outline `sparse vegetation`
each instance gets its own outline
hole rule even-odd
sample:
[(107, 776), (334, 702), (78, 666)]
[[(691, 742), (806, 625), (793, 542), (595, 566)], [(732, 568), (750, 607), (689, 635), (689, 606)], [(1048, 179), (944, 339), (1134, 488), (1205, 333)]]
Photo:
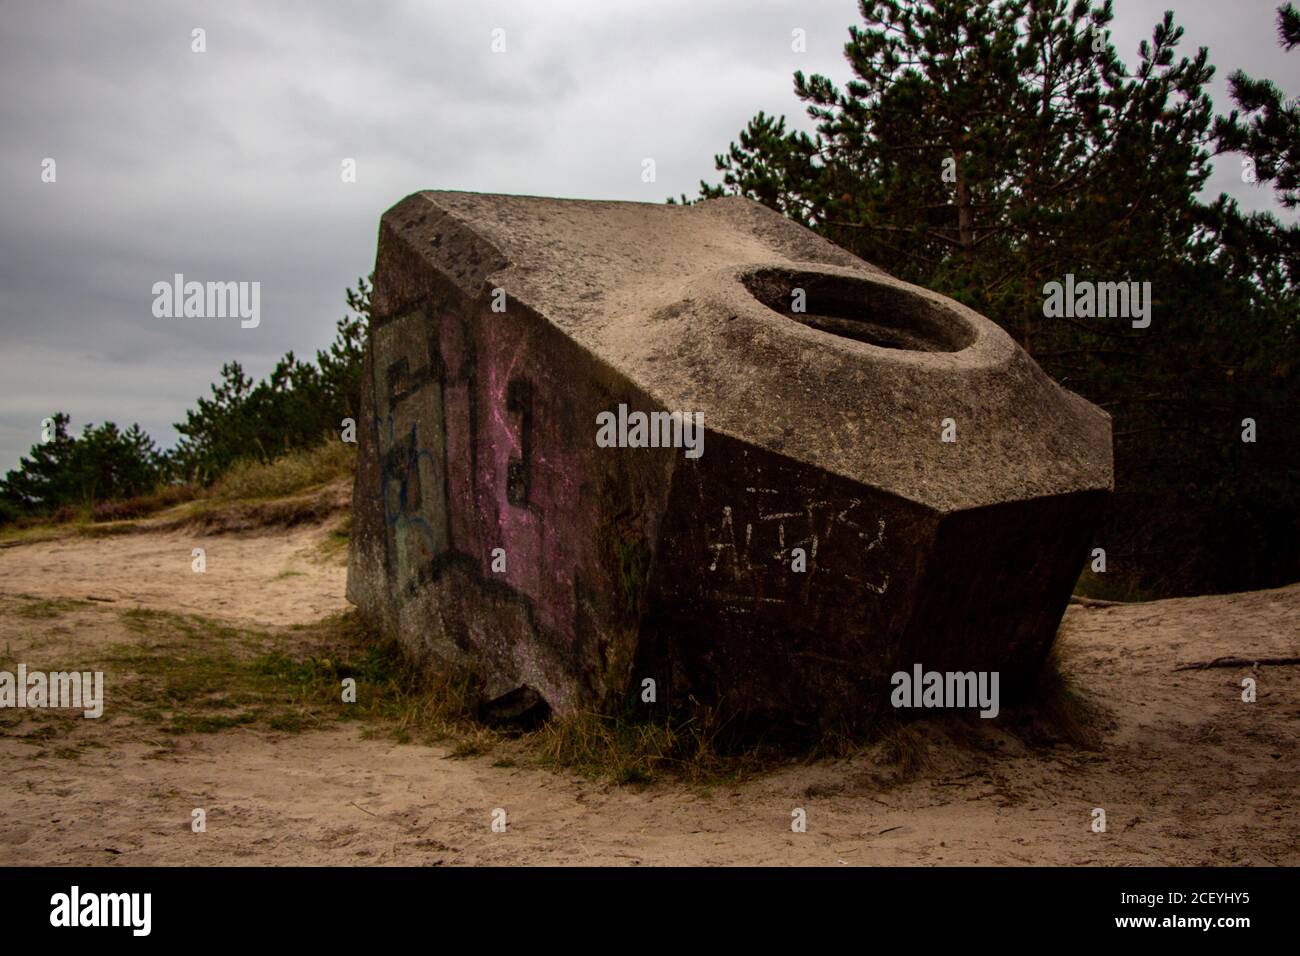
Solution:
[[(238, 628), (196, 616), (137, 610), (122, 612), (123, 624), (141, 635), (142, 641), (111, 653), (104, 662), (128, 688), (117, 708), (161, 727), (166, 733), (214, 732), (240, 725), (282, 732), (299, 732), (340, 720), (395, 717), (387, 689), (393, 678), (393, 661), (382, 648), (343, 639), (353, 625), (348, 618), (332, 618), (316, 626), (272, 631)], [(353, 678), (358, 686), (355, 705), (342, 702), (342, 679)]]
[(320, 544), (320, 550), (321, 556), (327, 558), (340, 556), (346, 553), (350, 540), (353, 522), (351, 512), (330, 529), (327, 536)]
[[(353, 611), (310, 624), (270, 630), (236, 626), (199, 616), (141, 609), (117, 610), (87, 601), (24, 598), (13, 602), (12, 613), (31, 620), (53, 622), (72, 611), (112, 614), (135, 639), (109, 648), (101, 661), (79, 662), (80, 669), (100, 669), (110, 676), (106, 718), (140, 721), (145, 734), (169, 737), (244, 729), (296, 734), (343, 721), (360, 721), (365, 735), (385, 737), (399, 743), (443, 744), (453, 759), (489, 755), (501, 766), (536, 765), (620, 784), (638, 784), (666, 778), (697, 783), (739, 779), (797, 760), (851, 757), (868, 751), (877, 763), (890, 766), (890, 779), (907, 780), (925, 768), (929, 730), (973, 742), (985, 728), (978, 718), (947, 717), (927, 722), (899, 721), (891, 711), (868, 725), (823, 736), (812, 748), (742, 738), (705, 708), (647, 719), (631, 711), (614, 714), (586, 712), (550, 719), (536, 728), (486, 724), (479, 719), (479, 683), (470, 672), (443, 669), (410, 659), (394, 641), (378, 641)], [(1077, 692), (1054, 654), (1044, 671), (1036, 700), (1028, 706), (1007, 709), (1004, 725), (1029, 744), (1094, 747), (1098, 740), (1098, 711)], [(75, 720), (50, 712), (27, 712), (38, 726), (20, 737), (43, 747), (59, 739), (71, 757), (89, 737)], [(0, 723), (6, 733), (15, 732), (25, 716), (11, 710)], [(342, 680), (356, 680), (356, 703), (342, 701)], [(42, 665), (57, 670), (67, 662), (45, 661)]]
[(101, 502), (90, 509), (89, 520), (96, 522), (112, 522), (142, 518), (163, 510), (174, 505), (192, 500), (200, 495), (202, 489), (192, 484), (165, 485), (154, 493), (125, 499)]
[[(84, 508), (64, 508), (49, 516), (29, 516), (0, 528), (0, 547), (31, 543), (72, 535), (96, 536), (131, 532), (162, 526), (170, 527), (193, 526), (210, 532), (241, 531), (261, 527), (286, 527), (327, 520), (349, 507), (348, 488), (337, 485), (349, 483), (355, 459), (355, 447), (330, 436), (314, 447), (293, 451), (269, 463), (243, 461), (206, 492), (192, 485), (168, 487), (155, 494)], [(330, 558), (346, 551), (351, 525), (350, 515), (336, 525), (322, 545), (322, 555)]]
[(293, 450), (269, 462), (246, 459), (235, 464), (211, 488), (208, 497), (216, 501), (254, 500), (284, 497), (317, 487), (351, 474), (355, 459), (355, 446), (340, 441), (332, 434), (312, 447)]
[(84, 607), (92, 606), (92, 602), (72, 599), (32, 599), (18, 606), (14, 612), (16, 616), (29, 619), (51, 619), (59, 617), (69, 611)]
[(702, 778), (722, 765), (706, 732), (693, 732), (690, 727), (674, 728), (665, 722), (642, 722), (590, 712), (583, 712), (570, 718), (553, 718), (535, 732), (534, 739), (541, 762), (559, 768), (571, 769), (590, 777), (607, 778), (619, 783), (645, 783), (666, 771), (677, 771), (688, 777)]

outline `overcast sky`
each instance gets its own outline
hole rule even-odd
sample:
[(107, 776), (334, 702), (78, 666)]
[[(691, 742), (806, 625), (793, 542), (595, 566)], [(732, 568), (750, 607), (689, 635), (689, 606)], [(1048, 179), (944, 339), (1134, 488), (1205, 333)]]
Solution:
[[(308, 357), (331, 340), (346, 286), (372, 269), (378, 217), (394, 202), (417, 189), (435, 188), (658, 202), (716, 179), (712, 161), (759, 108), (808, 123), (790, 87), (794, 69), (846, 79), (843, 45), (857, 15), (856, 0), (657, 0), (642, 2), (237, 2), (0, 0), (0, 185), (4, 200), (0, 228), (0, 471), (11, 468), (38, 438), (41, 419), (60, 409), (71, 414), (76, 432), (88, 421), (138, 422), (165, 447), (177, 439), (172, 426), (233, 357), (260, 378), (286, 349)], [(1118, 0), (1114, 40), (1127, 63), (1166, 7), (1186, 29), (1185, 53), (1205, 44), (1218, 71), (1212, 92), (1216, 107), (1227, 111), (1226, 77), (1236, 67), (1275, 81), (1290, 95), (1300, 94), (1300, 55), (1281, 52), (1274, 29), (1275, 0)], [(179, 272), (194, 280), (260, 281), (261, 324), (244, 330), (237, 320), (154, 318), (152, 285)], [(1239, 162), (1220, 161), (1207, 193), (1229, 192), (1249, 208), (1274, 208), (1267, 193), (1241, 183)], [(340, 163), (355, 158), (358, 182), (342, 183)], [(205, 29), (207, 52), (191, 53), (191, 30)], [(641, 161), (654, 157), (658, 181), (642, 183)], [(807, 52), (791, 51), (793, 29), (806, 30)], [(41, 163), (56, 160), (57, 182), (41, 182)], [(492, 30), (504, 29), (506, 52), (492, 53)]]

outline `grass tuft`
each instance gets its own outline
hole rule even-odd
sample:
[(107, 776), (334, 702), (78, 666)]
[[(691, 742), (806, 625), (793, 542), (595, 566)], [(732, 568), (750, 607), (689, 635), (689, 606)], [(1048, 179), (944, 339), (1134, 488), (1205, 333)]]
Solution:
[(1063, 740), (1073, 746), (1093, 751), (1101, 749), (1103, 730), (1106, 717), (1100, 706), (1088, 698), (1064, 666), (1059, 640), (1053, 647), (1040, 673), (1028, 710), (1032, 731), (1041, 736)]
[(93, 606), (94, 602), (84, 600), (55, 598), (57, 599), (30, 599), (12, 611), (16, 616), (33, 620), (58, 618), (70, 611)]
[(529, 736), (541, 764), (577, 772), (591, 778), (608, 779), (620, 784), (650, 782), (664, 773), (696, 780), (710, 778), (735, 769), (719, 756), (715, 748), (715, 730), (707, 718), (685, 720), (678, 723), (667, 720), (634, 720), (624, 716), (584, 711), (570, 717), (553, 718)]
[(289, 452), (269, 463), (248, 460), (236, 463), (212, 486), (207, 497), (223, 502), (278, 498), (293, 495), (352, 474), (355, 460), (355, 445), (330, 437), (313, 448)]

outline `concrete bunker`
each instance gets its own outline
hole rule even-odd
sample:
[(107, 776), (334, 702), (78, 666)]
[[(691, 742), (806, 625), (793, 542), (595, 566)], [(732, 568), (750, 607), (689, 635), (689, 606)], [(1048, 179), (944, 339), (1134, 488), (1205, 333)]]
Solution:
[[(754, 202), (732, 197), (686, 207), (425, 191), (406, 198), (382, 217), (364, 382), (347, 594), (365, 616), (417, 655), (479, 673), (488, 710), (504, 715), (640, 704), (644, 680), (655, 681), (657, 707), (692, 699), (755, 721), (813, 728), (887, 700), (891, 673), (921, 664), (926, 670), (999, 671), (1005, 696), (1031, 681), (1050, 647), (1113, 480), (1108, 415), (1055, 384), (999, 327), (956, 302), (900, 281)], [(619, 409), (702, 414), (707, 440), (698, 459), (670, 447), (597, 447), (597, 421)], [(957, 442), (939, 440), (944, 419), (957, 422)], [(795, 287), (805, 291), (805, 312), (790, 310)]]
[[(904, 288), (873, 281), (865, 276), (850, 277), (840, 275), (783, 269), (761, 269), (744, 276), (743, 284), (758, 301), (779, 314), (815, 329), (882, 348), (935, 352), (957, 352), (975, 342), (976, 330), (955, 311)], [(804, 310), (796, 312), (796, 301)]]

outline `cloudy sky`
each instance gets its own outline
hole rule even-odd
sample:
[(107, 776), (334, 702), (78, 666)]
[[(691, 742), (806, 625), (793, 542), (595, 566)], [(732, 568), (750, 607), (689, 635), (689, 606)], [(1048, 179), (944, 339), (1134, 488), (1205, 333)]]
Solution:
[[(794, 69), (846, 78), (842, 48), (857, 13), (855, 0), (724, 0), (444, 2), (207, 2), (0, 0), (0, 127), (0, 335), (0, 470), (12, 468), (38, 437), (41, 419), (60, 409), (71, 414), (76, 431), (89, 421), (138, 422), (166, 447), (176, 440), (172, 426), (232, 357), (259, 378), (286, 349), (308, 356), (331, 339), (347, 285), (371, 270), (378, 218), (396, 200), (421, 188), (437, 188), (660, 202), (715, 178), (712, 161), (759, 108), (807, 122), (790, 86)], [(1300, 95), (1299, 56), (1280, 51), (1273, 23), (1276, 0), (1118, 0), (1114, 40), (1127, 62), (1167, 6), (1186, 29), (1185, 52), (1205, 44), (1218, 71), (1212, 97), (1226, 111), (1226, 75), (1240, 67)], [(260, 281), (262, 324), (251, 330), (233, 320), (155, 319), (151, 286), (179, 272), (189, 279)], [(1267, 194), (1241, 183), (1239, 163), (1223, 159), (1207, 191), (1233, 194), (1248, 208), (1273, 208)], [(56, 159), (57, 182), (41, 182), (42, 160)], [(657, 182), (640, 180), (644, 157), (656, 159)], [(206, 30), (206, 53), (190, 52), (194, 28)], [(356, 159), (357, 182), (340, 180), (343, 159)], [(791, 30), (806, 30), (807, 51), (791, 51)], [(505, 30), (506, 52), (492, 53), (493, 30)]]

